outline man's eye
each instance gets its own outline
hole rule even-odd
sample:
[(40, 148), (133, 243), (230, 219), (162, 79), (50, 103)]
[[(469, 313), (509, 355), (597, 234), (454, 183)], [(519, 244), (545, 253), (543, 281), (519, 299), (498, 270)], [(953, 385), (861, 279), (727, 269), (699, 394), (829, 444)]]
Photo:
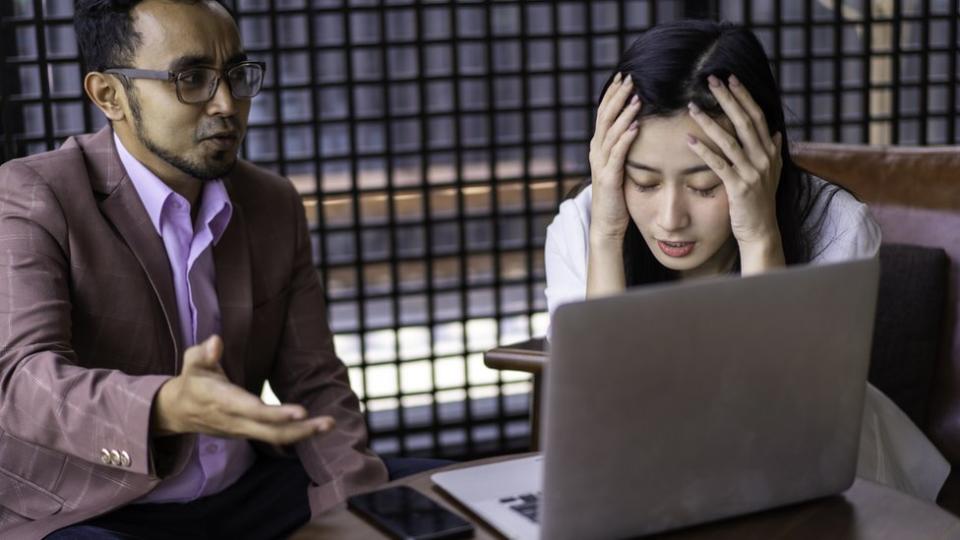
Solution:
[(190, 86), (203, 86), (205, 79), (203, 72), (199, 71), (189, 71), (187, 72), (183, 72), (180, 77), (181, 84), (184, 84)]

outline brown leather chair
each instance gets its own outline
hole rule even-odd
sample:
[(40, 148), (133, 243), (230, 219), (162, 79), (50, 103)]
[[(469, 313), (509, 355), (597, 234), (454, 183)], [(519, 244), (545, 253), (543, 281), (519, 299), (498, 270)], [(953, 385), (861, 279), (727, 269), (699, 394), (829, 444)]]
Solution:
[[(885, 244), (909, 244), (943, 249), (950, 260), (947, 284), (947, 299), (943, 315), (943, 340), (923, 418), (914, 418), (956, 469), (941, 492), (938, 503), (960, 516), (960, 316), (960, 189), (960, 146), (928, 147), (905, 147), (850, 145), (823, 143), (800, 143), (793, 146), (792, 153), (797, 164), (816, 175), (840, 184), (868, 203), (883, 232)], [(534, 373), (534, 393), (532, 401), (532, 443), (536, 447), (539, 376), (545, 357), (541, 338), (490, 350), (485, 356), (486, 365), (496, 369), (512, 369)]]
[(885, 243), (911, 244), (944, 248), (950, 260), (942, 347), (929, 397), (928, 414), (921, 427), (955, 468), (940, 494), (938, 503), (960, 516), (960, 316), (960, 182), (960, 146), (926, 147), (895, 147), (806, 143), (795, 145), (793, 155), (798, 164), (813, 173), (841, 184), (870, 205), (872, 213), (882, 228)]

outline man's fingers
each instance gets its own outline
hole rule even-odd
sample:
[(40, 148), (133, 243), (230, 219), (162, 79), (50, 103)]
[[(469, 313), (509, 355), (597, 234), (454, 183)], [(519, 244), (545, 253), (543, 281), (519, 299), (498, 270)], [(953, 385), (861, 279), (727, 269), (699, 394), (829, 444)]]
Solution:
[(335, 426), (335, 421), (328, 415), (309, 419), (281, 424), (273, 424), (242, 418), (237, 418), (234, 423), (234, 428), (236, 435), (251, 439), (255, 439), (277, 445), (285, 445), (295, 443), (313, 436), (331, 431)]
[(217, 335), (212, 335), (202, 343), (205, 350), (206, 357), (214, 359), (218, 362), (222, 355), (223, 347), (222, 339)]
[(222, 339), (218, 336), (214, 335), (203, 342), (187, 349), (184, 355), (184, 371), (195, 369), (220, 369), (219, 362), (222, 355), (223, 347)]
[(302, 406), (294, 404), (272, 405), (267, 405), (258, 397), (237, 386), (227, 383), (224, 388), (210, 396), (210, 399), (217, 401), (212, 406), (226, 414), (232, 416), (246, 418), (254, 421), (270, 423), (281, 423), (306, 419), (306, 411)]

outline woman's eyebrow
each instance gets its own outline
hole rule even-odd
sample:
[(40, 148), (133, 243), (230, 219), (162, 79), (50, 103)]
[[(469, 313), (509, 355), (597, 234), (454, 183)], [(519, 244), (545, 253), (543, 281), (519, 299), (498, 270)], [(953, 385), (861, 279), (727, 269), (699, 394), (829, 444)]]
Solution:
[[(680, 175), (684, 176), (710, 170), (709, 166), (703, 164), (685, 168), (680, 171)], [(640, 163), (628, 160), (625, 161), (627, 166), (641, 170), (657, 173), (663, 172), (653, 167)]]

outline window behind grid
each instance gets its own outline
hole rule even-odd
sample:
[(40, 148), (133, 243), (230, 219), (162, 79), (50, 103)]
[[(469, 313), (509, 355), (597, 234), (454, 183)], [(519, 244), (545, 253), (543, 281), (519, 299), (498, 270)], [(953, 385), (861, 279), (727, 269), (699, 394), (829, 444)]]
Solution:
[[(946, 0), (694, 1), (652, 0), (481, 2), (334, 0), (230, 0), (251, 59), (268, 63), (266, 89), (254, 101), (243, 156), (290, 178), (302, 195), (312, 233), (315, 261), (324, 282), (337, 348), (366, 411), (374, 448), (385, 454), (473, 457), (523, 448), (528, 434), (529, 378), (521, 374), (490, 371), (481, 363), (484, 349), (545, 333), (543, 247), (545, 229), (565, 192), (588, 175), (587, 150), (598, 93), (623, 49), (639, 32), (655, 23), (695, 15), (716, 16), (751, 26), (764, 44), (782, 88), (792, 137), (801, 140), (896, 144), (957, 144), (958, 3)], [(72, 25), (72, 0), (14, 0), (0, 5), (3, 160), (55, 148), (67, 136), (99, 129), (105, 120), (82, 96), (82, 77)]]

